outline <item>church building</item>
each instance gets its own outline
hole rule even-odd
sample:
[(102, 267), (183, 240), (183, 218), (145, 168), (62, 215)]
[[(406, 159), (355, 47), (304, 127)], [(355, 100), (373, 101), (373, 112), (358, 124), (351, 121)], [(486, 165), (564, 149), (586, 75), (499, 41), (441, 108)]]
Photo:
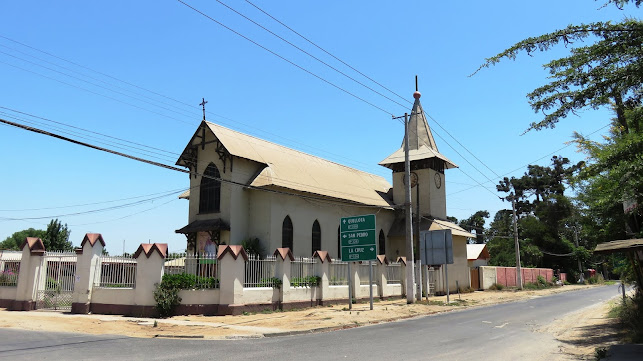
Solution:
[[(280, 247), (289, 247), (296, 257), (309, 257), (317, 250), (327, 250), (332, 258), (340, 259), (339, 224), (341, 217), (369, 214), (376, 214), (379, 253), (392, 260), (405, 255), (404, 168), (404, 145), (378, 164), (391, 169), (393, 185), (383, 178), (217, 125), (203, 120), (175, 164), (188, 168), (190, 172), (190, 189), (180, 196), (189, 200), (188, 224), (175, 232), (187, 235), (188, 252), (206, 252), (206, 244), (240, 244), (243, 240), (257, 238), (266, 252), (271, 252)], [(459, 279), (459, 285), (469, 285), (466, 249), (467, 237), (475, 237), (446, 219), (445, 170), (458, 167), (439, 152), (420, 103), (420, 92), (414, 92), (415, 99), (409, 122), (409, 155), (410, 159), (415, 248), (418, 249), (418, 230), (452, 229), (455, 264), (449, 266), (450, 289), (455, 289), (455, 281)]]

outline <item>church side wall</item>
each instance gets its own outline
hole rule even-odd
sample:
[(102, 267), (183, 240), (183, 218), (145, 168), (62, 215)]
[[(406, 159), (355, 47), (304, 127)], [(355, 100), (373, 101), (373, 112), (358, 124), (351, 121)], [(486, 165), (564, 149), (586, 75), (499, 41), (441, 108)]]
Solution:
[(249, 215), (248, 226), (248, 237), (257, 237), (260, 241), (265, 251), (268, 252), (274, 251), (277, 247), (275, 243), (271, 241), (272, 227), (271, 204), (273, 200), (273, 194), (267, 192), (256, 190), (247, 190), (248, 196), (248, 211)]
[(382, 210), (378, 213), (378, 209), (335, 204), (328, 202), (320, 202), (287, 195), (274, 194), (271, 204), (270, 249), (274, 249), (282, 246), (282, 225), (285, 217), (290, 215), (293, 225), (293, 254), (297, 257), (312, 257), (312, 227), (315, 220), (319, 221), (321, 229), (321, 250), (327, 250), (332, 258), (338, 258), (338, 230), (340, 218), (356, 215), (377, 213), (377, 235), (382, 228), (386, 234), (393, 221), (394, 215), (392, 210)]

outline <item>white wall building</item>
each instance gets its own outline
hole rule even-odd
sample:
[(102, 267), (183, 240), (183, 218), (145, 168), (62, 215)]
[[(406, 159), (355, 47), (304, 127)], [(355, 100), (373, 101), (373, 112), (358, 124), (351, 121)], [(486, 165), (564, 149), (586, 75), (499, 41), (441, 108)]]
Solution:
[[(339, 222), (341, 217), (376, 213), (378, 238), (378, 254), (385, 254), (390, 260), (405, 255), (404, 188), (404, 145), (379, 164), (392, 170), (393, 186), (383, 178), (229, 129), (203, 120), (176, 163), (190, 169), (190, 190), (180, 197), (189, 199), (188, 225), (176, 231), (188, 237), (188, 249), (206, 253), (211, 243), (241, 244), (244, 239), (258, 238), (266, 252), (270, 252), (279, 247), (289, 247), (295, 256), (311, 256), (315, 250), (327, 250), (332, 258), (339, 258)], [(412, 199), (417, 250), (417, 230), (450, 228), (453, 232), (456, 263), (449, 266), (449, 278), (454, 289), (456, 279), (461, 285), (468, 284), (469, 275), (466, 257), (466, 238), (474, 236), (446, 220), (445, 170), (457, 166), (439, 152), (420, 103), (420, 93), (416, 92), (409, 124), (409, 153), (411, 164)]]

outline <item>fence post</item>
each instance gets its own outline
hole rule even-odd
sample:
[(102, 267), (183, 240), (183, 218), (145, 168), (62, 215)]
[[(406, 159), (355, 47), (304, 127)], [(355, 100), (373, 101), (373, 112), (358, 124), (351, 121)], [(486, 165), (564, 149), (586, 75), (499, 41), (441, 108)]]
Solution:
[(375, 275), (376, 284), (378, 284), (379, 298), (389, 297), (388, 287), (388, 283), (386, 270), (389, 263), (388, 258), (384, 255), (377, 255), (377, 265)]
[(398, 257), (396, 262), (400, 263), (400, 275), (401, 291), (401, 295), (402, 297), (406, 296), (405, 293), (407, 280), (406, 277), (406, 266), (407, 268), (406, 261), (406, 257)]
[(283, 305), (290, 300), (290, 290), (291, 268), (291, 262), (294, 261), (294, 256), (289, 248), (277, 248), (273, 254), (276, 258), (275, 273), (275, 277), (279, 278), (282, 282), (280, 292), (279, 307), (283, 310)]
[(162, 281), (164, 270), (164, 264), (167, 253), (167, 244), (163, 243), (155, 243), (151, 244), (141, 244), (132, 257), (137, 259), (136, 276), (136, 282), (134, 300), (136, 310), (134, 313), (141, 316), (151, 316), (156, 314), (155, 306), (154, 293), (156, 289), (156, 285)]
[(321, 278), (317, 291), (317, 305), (323, 305), (323, 300), (328, 296), (329, 292), (329, 272), (330, 264), (332, 261), (327, 251), (316, 251), (313, 255), (317, 260), (315, 267), (315, 274)]
[(36, 309), (36, 301), (34, 300), (38, 283), (40, 277), (42, 264), (42, 257), (46, 251), (41, 238), (27, 237), (21, 246), (22, 255), (17, 285), (16, 298), (9, 309), (17, 311), (27, 311)]
[(101, 234), (95, 233), (87, 233), (84, 237), (79, 248), (75, 249), (77, 256), (76, 271), (73, 296), (72, 297), (71, 313), (79, 313), (86, 314), (90, 312), (91, 294), (93, 288), (94, 276), (100, 277), (100, 269), (98, 275), (95, 275), (97, 261), (99, 263), (99, 258), (103, 251), (105, 244)]
[(218, 315), (225, 315), (240, 313), (238, 305), (243, 301), (243, 289), (245, 281), (245, 264), (248, 260), (248, 256), (242, 246), (238, 245), (220, 245), (217, 252), (220, 265), (220, 303), (218, 309)]

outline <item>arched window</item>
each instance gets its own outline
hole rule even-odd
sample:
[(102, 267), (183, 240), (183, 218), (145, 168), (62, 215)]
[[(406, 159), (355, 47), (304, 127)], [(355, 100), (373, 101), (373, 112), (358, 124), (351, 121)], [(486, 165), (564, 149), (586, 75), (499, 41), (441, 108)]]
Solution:
[(379, 247), (378, 252), (378, 254), (383, 255), (381, 254), (386, 254), (385, 243), (385, 235), (382, 229), (381, 231), (380, 229), (378, 247)]
[(220, 174), (216, 166), (211, 162), (206, 169), (201, 180), (200, 188), (199, 209), (199, 213), (216, 213), (220, 211), (221, 187)]
[(340, 228), (338, 225), (337, 234), (337, 259), (341, 260), (341, 243), (340, 232)]
[(319, 222), (316, 219), (312, 227), (312, 251), (311, 256), (316, 251), (322, 250), (321, 249), (321, 230)]
[(289, 216), (286, 216), (283, 222), (282, 227), (282, 247), (284, 248), (288, 248), (292, 251), (294, 252), (293, 249), (293, 227), (291, 219)]

